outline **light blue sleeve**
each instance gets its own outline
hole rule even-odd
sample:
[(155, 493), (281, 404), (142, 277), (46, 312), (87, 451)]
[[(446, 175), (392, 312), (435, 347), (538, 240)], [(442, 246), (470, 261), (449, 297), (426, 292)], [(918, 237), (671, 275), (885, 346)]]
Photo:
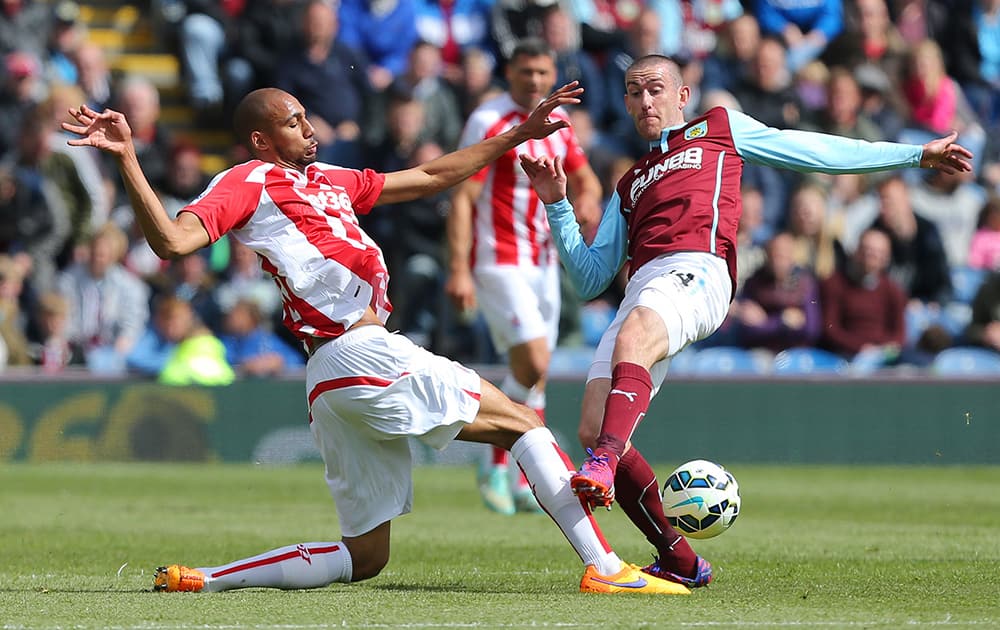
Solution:
[(923, 151), (923, 146), (888, 142), (871, 142), (827, 134), (797, 130), (781, 130), (770, 127), (742, 113), (727, 108), (734, 143), (738, 154), (747, 162), (803, 172), (820, 172), (832, 174), (851, 173), (862, 173), (919, 166)]
[(589, 246), (585, 243), (571, 205), (567, 199), (545, 206), (554, 242), (562, 262), (577, 293), (585, 300), (596, 298), (609, 286), (625, 260), (627, 239), (627, 231), (619, 197), (616, 191), (605, 208), (593, 243)]

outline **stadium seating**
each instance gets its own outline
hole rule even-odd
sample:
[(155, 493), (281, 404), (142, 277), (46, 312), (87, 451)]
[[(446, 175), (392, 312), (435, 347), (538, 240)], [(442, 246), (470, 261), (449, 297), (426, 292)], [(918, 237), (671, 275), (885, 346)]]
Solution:
[(943, 350), (935, 358), (931, 366), (931, 371), (937, 375), (948, 376), (989, 376), (996, 377), (1000, 376), (1000, 353), (977, 347), (955, 347)]
[(706, 348), (697, 352), (693, 358), (691, 373), (702, 375), (762, 375), (770, 372), (772, 360), (772, 356), (766, 351), (747, 350), (743, 348), (726, 346), (719, 346)]
[(848, 369), (848, 362), (840, 356), (821, 349), (803, 347), (801, 348), (791, 348), (780, 352), (775, 356), (773, 364), (773, 374), (780, 375), (827, 374), (843, 374)]

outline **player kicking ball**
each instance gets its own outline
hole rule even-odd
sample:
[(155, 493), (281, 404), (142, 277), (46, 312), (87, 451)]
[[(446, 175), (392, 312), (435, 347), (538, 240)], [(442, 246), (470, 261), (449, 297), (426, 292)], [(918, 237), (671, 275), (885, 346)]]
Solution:
[(117, 111), (96, 112), (85, 106), (70, 111), (78, 124), (63, 123), (64, 129), (79, 136), (68, 144), (95, 147), (115, 157), (139, 225), (153, 250), (163, 258), (187, 255), (228, 234), (256, 252), (282, 292), (285, 325), (301, 340), (309, 354), (306, 375), (310, 426), (326, 466), (326, 479), (338, 513), (342, 537), (339, 541), (293, 544), (217, 567), (164, 566), (155, 572), (154, 590), (212, 592), (251, 587), (303, 589), (375, 578), (389, 561), (391, 520), (410, 511), (413, 491), (409, 436), (440, 450), (454, 439), (491, 444), (509, 450), (528, 479), (540, 505), (562, 531), (585, 565), (580, 591), (608, 593), (689, 594), (685, 586), (641, 573), (636, 566), (624, 563), (608, 545), (585, 504), (571, 491), (569, 460), (533, 411), (512, 401), (470, 369), (418, 347), (403, 335), (390, 333), (384, 325), (391, 309), (387, 296), (388, 275), (381, 250), (359, 226), (357, 217), (378, 205), (404, 202), (450, 188), (524, 141), (547, 137), (567, 124), (548, 117), (556, 107), (578, 103), (582, 89), (571, 82), (543, 100), (524, 122), (497, 136), (413, 168), (391, 173), (348, 169), (317, 162), (315, 133), (299, 100), (278, 89), (260, 89), (244, 97), (233, 115), (236, 134), (254, 158), (217, 174), (203, 194), (170, 219), (140, 167), (127, 120)]

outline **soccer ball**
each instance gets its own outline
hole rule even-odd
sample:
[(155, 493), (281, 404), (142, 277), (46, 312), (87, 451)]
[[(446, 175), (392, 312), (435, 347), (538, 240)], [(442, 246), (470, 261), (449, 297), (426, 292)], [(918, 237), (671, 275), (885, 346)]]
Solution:
[(737, 518), (741, 503), (738, 484), (733, 475), (717, 464), (704, 460), (692, 460), (676, 468), (664, 482), (662, 496), (664, 512), (672, 526), (680, 533), (689, 538), (704, 539), (716, 536), (728, 529)]

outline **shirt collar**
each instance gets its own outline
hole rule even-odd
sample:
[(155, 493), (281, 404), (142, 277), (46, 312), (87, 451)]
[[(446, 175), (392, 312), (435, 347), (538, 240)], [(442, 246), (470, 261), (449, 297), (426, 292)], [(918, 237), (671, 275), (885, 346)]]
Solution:
[(661, 131), (661, 137), (657, 140), (653, 140), (649, 142), (649, 151), (658, 150), (662, 153), (666, 153), (668, 146), (668, 137), (670, 132), (680, 128), (687, 124), (686, 121), (676, 125), (666, 128)]

